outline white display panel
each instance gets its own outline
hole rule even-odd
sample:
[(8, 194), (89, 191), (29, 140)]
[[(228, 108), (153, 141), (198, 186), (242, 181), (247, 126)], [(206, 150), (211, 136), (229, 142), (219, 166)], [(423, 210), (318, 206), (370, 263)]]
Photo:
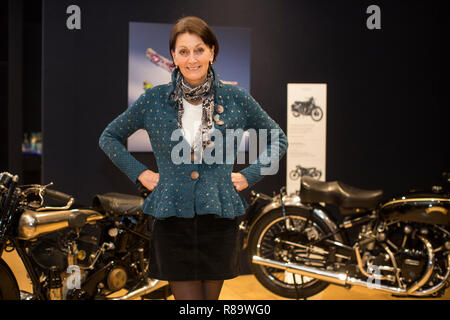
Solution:
[(325, 181), (326, 173), (326, 128), (327, 112), (326, 102), (327, 84), (303, 84), (289, 83), (287, 87), (287, 135), (289, 143), (289, 147), (287, 151), (287, 180), (286, 188), (287, 194), (292, 194), (299, 190), (300, 182), (301, 177), (305, 175), (311, 176), (320, 180)]

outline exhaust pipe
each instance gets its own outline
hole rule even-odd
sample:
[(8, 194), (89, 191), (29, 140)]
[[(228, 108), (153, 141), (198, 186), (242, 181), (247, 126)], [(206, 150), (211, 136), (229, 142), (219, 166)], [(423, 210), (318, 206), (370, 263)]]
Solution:
[(129, 300), (141, 297), (142, 296), (146, 295), (164, 286), (165, 284), (164, 282), (156, 279), (147, 279), (147, 283), (145, 286), (141, 287), (138, 289), (128, 293), (126, 295), (118, 297), (113, 298), (110, 300)]
[[(423, 277), (408, 288), (404, 288), (382, 285), (378, 283), (373, 283), (368, 280), (367, 281), (363, 281), (357, 278), (351, 277), (342, 272), (328, 271), (302, 265), (290, 263), (285, 263), (269, 259), (265, 259), (256, 255), (253, 256), (252, 263), (284, 270), (293, 273), (344, 286), (348, 285), (352, 285), (374, 289), (398, 295), (424, 296), (429, 295), (437, 291), (445, 285), (450, 274), (450, 255), (447, 256), (448, 266), (447, 272), (442, 281), (437, 285), (426, 290), (419, 290), (430, 278), (433, 272), (434, 266), (435, 266), (433, 248), (430, 242), (423, 237), (419, 236), (419, 238), (424, 244), (428, 255), (427, 267)], [(359, 255), (359, 251), (358, 247), (355, 247), (355, 251), (357, 256), (360, 269), (362, 270), (362, 264)]]
[(265, 259), (256, 255), (253, 255), (252, 262), (256, 264), (275, 268), (284, 270), (291, 273), (297, 274), (340, 285), (344, 286), (349, 285), (353, 285), (362, 287), (371, 288), (387, 292), (392, 294), (403, 295), (407, 294), (407, 290), (395, 287), (388, 286), (374, 283), (374, 284), (352, 277), (350, 277), (346, 274), (341, 272), (329, 271), (319, 269), (302, 265), (290, 263), (285, 263), (269, 259)]

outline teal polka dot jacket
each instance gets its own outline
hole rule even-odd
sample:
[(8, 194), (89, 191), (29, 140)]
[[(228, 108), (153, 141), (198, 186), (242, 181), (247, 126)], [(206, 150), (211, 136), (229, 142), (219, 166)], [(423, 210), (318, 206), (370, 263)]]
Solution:
[[(284, 155), (288, 146), (286, 135), (246, 90), (232, 85), (222, 83), (213, 69), (214, 79), (213, 89), (215, 93), (214, 129), (222, 132), (223, 144), (214, 143), (213, 155), (219, 155), (223, 151), (223, 161), (195, 163), (190, 161), (186, 163), (173, 163), (172, 149), (180, 143), (188, 143), (182, 137), (175, 141), (171, 140), (172, 133), (178, 129), (177, 116), (177, 103), (169, 97), (174, 90), (175, 70), (172, 76), (172, 82), (148, 89), (124, 112), (111, 122), (105, 129), (99, 139), (99, 146), (114, 164), (136, 184), (140, 183), (137, 178), (147, 167), (132, 156), (125, 146), (126, 139), (138, 129), (145, 129), (148, 134), (158, 167), (151, 170), (159, 173), (159, 183), (145, 200), (142, 208), (144, 212), (160, 219), (172, 216), (190, 218), (196, 214), (214, 214), (226, 218), (232, 218), (244, 214), (248, 204), (238, 193), (231, 180), (231, 175), (234, 164), (226, 160), (226, 145), (231, 139), (236, 140), (233, 136), (229, 137), (226, 133), (229, 129), (243, 129), (260, 133), (262, 129), (267, 129), (267, 149), (261, 153), (244, 169), (239, 172), (246, 177), (250, 188), (265, 176), (264, 169), (270, 167), (267, 157), (278, 162)], [(234, 160), (239, 146), (237, 142), (232, 142), (232, 149)], [(278, 139), (271, 139), (272, 128), (278, 132)], [(260, 157), (266, 156), (265, 161)]]

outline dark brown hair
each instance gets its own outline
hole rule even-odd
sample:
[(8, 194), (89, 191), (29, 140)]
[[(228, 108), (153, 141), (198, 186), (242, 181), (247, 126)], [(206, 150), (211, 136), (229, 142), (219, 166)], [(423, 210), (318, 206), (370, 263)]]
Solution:
[(188, 16), (182, 18), (178, 20), (172, 29), (169, 43), (170, 53), (175, 50), (175, 46), (178, 35), (188, 32), (187, 33), (198, 35), (208, 47), (212, 48), (214, 45), (214, 55), (213, 62), (215, 62), (217, 56), (219, 51), (219, 45), (215, 35), (211, 29), (206, 22), (199, 18), (194, 16)]

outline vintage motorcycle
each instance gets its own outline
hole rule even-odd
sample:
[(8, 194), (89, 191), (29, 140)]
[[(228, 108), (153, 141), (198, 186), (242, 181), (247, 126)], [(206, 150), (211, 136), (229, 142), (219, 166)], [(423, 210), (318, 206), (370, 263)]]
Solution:
[(291, 106), (292, 113), (294, 117), (299, 117), (300, 115), (311, 116), (311, 118), (315, 121), (319, 121), (322, 119), (323, 115), (323, 111), (320, 107), (316, 105), (313, 97), (306, 101), (295, 101)]
[[(20, 291), (13, 273), (4, 260), (0, 259), (0, 300), (21, 299), (25, 300), (116, 299), (121, 300), (141, 298), (165, 298), (171, 294), (167, 283), (148, 278), (146, 274), (149, 265), (148, 256), (152, 217), (143, 213), (140, 208), (147, 194), (142, 190), (141, 197), (116, 193), (109, 193), (95, 196), (91, 207), (86, 208), (77, 206), (74, 198), (69, 195), (47, 188), (52, 185), (19, 185), (19, 177), (3, 171), (0, 175), (0, 257), (2, 253), (15, 250), (22, 261), (31, 280), (33, 289), (32, 293)], [(46, 205), (52, 199), (66, 204), (58, 207)], [(111, 295), (125, 288), (128, 292), (122, 296)]]
[[(450, 271), (450, 174), (444, 173), (444, 184), (424, 191), (412, 190), (406, 194), (383, 201), (383, 190), (361, 190), (338, 181), (322, 182), (307, 176), (302, 177), (300, 191), (289, 196), (284, 193), (284, 186), (279, 194), (272, 197), (259, 193), (252, 192), (249, 219), (241, 223), (241, 228), (245, 233), (244, 246), (247, 250), (249, 266), (259, 282), (273, 293), (288, 298), (305, 299), (322, 291), (331, 283), (348, 287), (363, 286), (400, 296), (428, 297), (441, 296), (448, 286)], [(332, 215), (332, 207), (340, 209), (338, 214)]]
[(296, 180), (300, 177), (307, 176), (309, 176), (316, 179), (320, 179), (322, 172), (314, 167), (308, 168), (302, 167), (301, 165), (297, 165), (295, 169), (290, 171), (289, 175), (290, 179), (295, 180)]

